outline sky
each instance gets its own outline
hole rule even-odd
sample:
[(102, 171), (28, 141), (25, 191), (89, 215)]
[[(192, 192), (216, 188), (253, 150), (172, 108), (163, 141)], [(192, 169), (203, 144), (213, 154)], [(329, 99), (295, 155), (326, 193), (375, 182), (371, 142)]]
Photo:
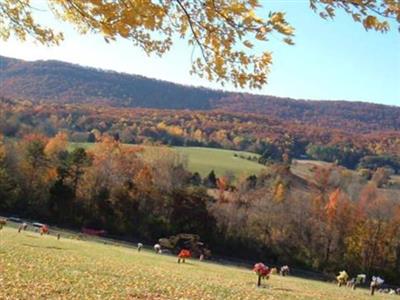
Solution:
[[(221, 86), (217, 83), (209, 82), (189, 74), (192, 50), (184, 40), (176, 39), (173, 49), (161, 58), (154, 56), (147, 56), (141, 49), (134, 47), (130, 41), (120, 39), (109, 44), (99, 35), (90, 34), (83, 36), (78, 34), (71, 25), (55, 20), (49, 12), (43, 11), (37, 12), (41, 22), (53, 25), (65, 33), (65, 41), (59, 46), (47, 47), (31, 41), (22, 42), (12, 38), (5, 42), (0, 40), (0, 55), (28, 60), (52, 59), (121, 72), (144, 75), (148, 77), (196, 86), (202, 86), (220, 89), (302, 99), (325, 100), (344, 100), (363, 101), (400, 106), (400, 34), (393, 22), (391, 32), (384, 34), (366, 30), (358, 23), (354, 23), (352, 17), (340, 12), (334, 20), (323, 20), (310, 9), (308, 1), (298, 0), (265, 0), (260, 15), (265, 16), (271, 11), (285, 11), (289, 22), (296, 28), (295, 46), (284, 45), (277, 37), (261, 46), (273, 52), (273, 62), (267, 85), (260, 90), (236, 89), (231, 85)], [(44, 9), (45, 0), (35, 0)]]

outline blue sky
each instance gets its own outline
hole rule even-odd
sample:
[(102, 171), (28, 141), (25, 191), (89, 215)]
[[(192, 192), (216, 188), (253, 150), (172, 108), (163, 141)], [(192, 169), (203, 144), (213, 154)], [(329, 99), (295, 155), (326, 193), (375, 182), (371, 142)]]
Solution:
[[(273, 51), (273, 64), (269, 78), (269, 83), (262, 90), (250, 91), (255, 93), (303, 99), (344, 100), (358, 100), (400, 106), (400, 35), (394, 22), (390, 33), (383, 34), (371, 31), (366, 32), (359, 23), (354, 23), (350, 16), (340, 12), (334, 21), (326, 21), (320, 18), (310, 10), (307, 1), (266, 0), (261, 16), (271, 11), (285, 11), (290, 22), (296, 29), (295, 46), (288, 46), (275, 39), (265, 43), (266, 49)], [(55, 25), (66, 33), (66, 40), (59, 47), (47, 47), (31, 42), (23, 43), (14, 39), (0, 43), (0, 55), (30, 60), (43, 59), (55, 59), (100, 68), (141, 75), (190, 85), (222, 88), (219, 84), (207, 82), (189, 74), (191, 62), (191, 50), (184, 41), (178, 39), (172, 50), (162, 58), (148, 56), (128, 41), (122, 40), (109, 44), (105, 43), (101, 36), (93, 35), (79, 36), (69, 24), (55, 22), (48, 13), (40, 12), (40, 20)], [(240, 91), (228, 85), (224, 89)]]

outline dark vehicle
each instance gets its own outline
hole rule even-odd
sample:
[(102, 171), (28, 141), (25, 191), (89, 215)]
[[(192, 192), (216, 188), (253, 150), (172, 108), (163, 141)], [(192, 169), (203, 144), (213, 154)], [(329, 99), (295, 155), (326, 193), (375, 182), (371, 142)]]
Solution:
[(206, 257), (208, 258), (211, 257), (211, 252), (200, 239), (200, 236), (195, 234), (189, 234), (181, 233), (174, 236), (171, 236), (167, 238), (163, 238), (159, 239), (159, 243), (162, 248), (164, 254), (164, 248), (174, 253), (178, 254), (183, 249), (190, 251), (192, 257), (198, 257), (202, 256), (202, 259)]
[(8, 220), (7, 221), (18, 223), (22, 223), (24, 221), (18, 217), (10, 217), (6, 219)]

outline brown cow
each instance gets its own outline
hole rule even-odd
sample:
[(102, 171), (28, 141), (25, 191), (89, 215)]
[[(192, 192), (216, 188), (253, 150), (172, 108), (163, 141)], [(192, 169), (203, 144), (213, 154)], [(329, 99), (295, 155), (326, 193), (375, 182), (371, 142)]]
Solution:
[(49, 230), (48, 226), (44, 225), (41, 227), (40, 228), (40, 235), (47, 234), (49, 234)]
[(4, 226), (8, 223), (7, 222), (5, 219), (0, 219), (0, 231), (3, 227)]

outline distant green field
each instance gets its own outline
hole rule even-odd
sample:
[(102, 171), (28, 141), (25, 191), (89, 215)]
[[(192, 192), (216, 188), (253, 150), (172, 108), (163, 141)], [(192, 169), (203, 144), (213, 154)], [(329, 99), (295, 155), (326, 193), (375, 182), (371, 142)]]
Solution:
[(191, 258), (186, 264), (178, 264), (175, 257), (155, 254), (145, 250), (139, 253), (135, 249), (120, 245), (108, 245), (98, 242), (77, 240), (63, 237), (58, 241), (54, 235), (42, 236), (33, 232), (17, 233), (16, 228), (4, 227), (0, 232), (0, 299), (33, 299), (151, 299), (155, 300), (186, 299), (230, 299), (272, 299), (333, 300), (378, 299), (395, 300), (399, 297), (379, 294), (371, 298), (366, 290), (361, 289), (354, 291), (348, 288), (338, 288), (335, 284), (303, 279), (290, 276), (286, 278), (273, 274), (261, 289), (256, 287), (256, 276), (250, 268), (240, 268), (199, 261)]
[(237, 151), (209, 148), (193, 147), (174, 147), (179, 152), (188, 157), (188, 166), (189, 170), (199, 172), (202, 176), (206, 176), (213, 168), (217, 175), (218, 176), (224, 175), (227, 172), (233, 172), (237, 176), (244, 174), (248, 175), (253, 174), (257, 174), (266, 167), (253, 161), (234, 156), (235, 154), (247, 157), (260, 156), (253, 153)]
[[(188, 165), (188, 169), (192, 172), (199, 172), (203, 176), (208, 175), (211, 170), (214, 170), (217, 176), (225, 175), (226, 172), (232, 172), (237, 177), (243, 174), (246, 175), (257, 174), (266, 167), (256, 162), (241, 158), (238, 156), (241, 155), (247, 157), (249, 156), (254, 157), (254, 156), (259, 157), (259, 155), (257, 154), (246, 152), (211, 148), (195, 147), (171, 147), (179, 153), (187, 157)], [(70, 146), (72, 148), (80, 146), (86, 148), (94, 147), (94, 143), (71, 143)], [(157, 146), (144, 146), (145, 149), (157, 149)], [(233, 156), (237, 153), (237, 157)]]

